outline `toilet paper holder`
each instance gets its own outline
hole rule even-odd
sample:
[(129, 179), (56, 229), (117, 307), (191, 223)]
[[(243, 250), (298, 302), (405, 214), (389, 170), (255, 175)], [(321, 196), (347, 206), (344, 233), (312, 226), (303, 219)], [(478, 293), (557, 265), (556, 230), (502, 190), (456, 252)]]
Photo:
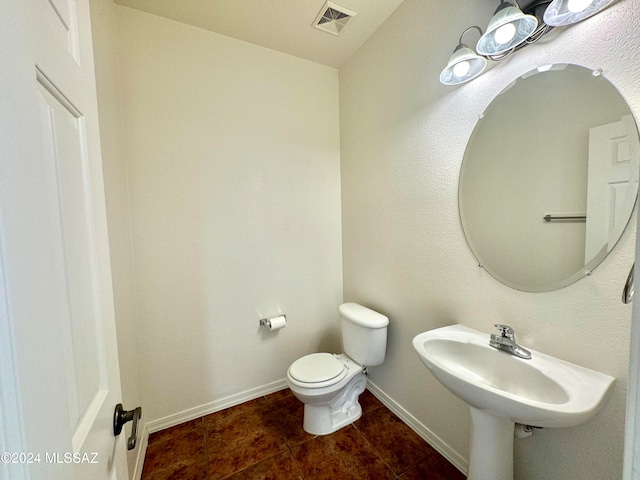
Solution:
[(259, 324), (260, 326), (264, 326), (271, 330), (272, 329), (272, 325), (271, 321), (274, 319), (283, 317), (286, 323), (286, 316), (285, 314), (281, 314), (277, 316), (270, 319), (268, 318), (263, 318), (259, 320)]

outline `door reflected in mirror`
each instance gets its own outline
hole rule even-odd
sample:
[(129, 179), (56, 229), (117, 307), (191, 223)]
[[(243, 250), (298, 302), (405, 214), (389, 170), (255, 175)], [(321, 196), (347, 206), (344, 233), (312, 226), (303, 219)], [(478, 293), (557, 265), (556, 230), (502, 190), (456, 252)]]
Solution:
[(569, 285), (592, 271), (614, 247), (628, 223), (636, 201), (640, 166), (640, 144), (637, 128), (628, 105), (618, 91), (600, 72), (573, 65), (554, 65), (540, 68), (526, 74), (510, 85), (494, 99), (478, 121), (467, 146), (462, 164), (459, 185), (459, 209), (464, 232), (471, 249), (481, 265), (496, 279), (513, 288), (533, 292), (552, 291)]

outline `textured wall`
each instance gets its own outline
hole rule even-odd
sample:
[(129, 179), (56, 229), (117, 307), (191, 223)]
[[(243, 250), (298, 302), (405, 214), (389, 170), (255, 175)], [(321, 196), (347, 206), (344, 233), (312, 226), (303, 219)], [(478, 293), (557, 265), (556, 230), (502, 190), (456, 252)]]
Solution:
[(640, 93), (636, 84), (640, 74), (640, 1), (623, 0), (598, 16), (567, 29), (556, 29), (547, 39), (498, 64), (474, 81), (456, 88), (439, 85), (438, 77), (463, 30), (472, 24), (486, 25), (495, 7), (494, 1), (468, 2), (461, 0), (438, 2), (407, 0), (340, 71), (340, 96), (344, 301), (358, 301), (391, 317), (386, 364), (372, 370), (372, 379), (377, 385), (459, 453), (468, 456), (469, 418), (466, 405), (446, 390), (426, 370), (411, 347), (411, 338), (422, 331), (458, 322), (489, 333), (497, 322), (513, 325), (524, 345), (617, 377), (614, 395), (604, 410), (590, 422), (574, 429), (543, 429), (529, 439), (516, 441), (515, 458), (516, 478), (529, 480), (614, 479), (621, 477), (625, 402), (631, 308), (620, 303), (621, 289), (634, 258), (635, 216), (617, 247), (595, 271), (593, 275), (559, 291), (544, 293), (523, 293), (503, 286), (478, 267), (460, 228), (457, 200), (457, 183), (463, 152), (476, 120), (495, 95), (518, 76), (539, 65), (555, 62), (575, 63), (591, 68), (600, 68), (627, 100), (636, 118), (640, 118)]
[[(120, 56), (139, 319), (139, 349), (144, 397), (149, 421), (285, 379), (287, 367), (297, 358), (320, 348), (338, 349), (337, 308), (342, 299), (339, 144), (338, 71), (330, 68), (128, 8), (119, 7)], [(271, 334), (258, 327), (259, 318), (287, 313), (288, 328)]]

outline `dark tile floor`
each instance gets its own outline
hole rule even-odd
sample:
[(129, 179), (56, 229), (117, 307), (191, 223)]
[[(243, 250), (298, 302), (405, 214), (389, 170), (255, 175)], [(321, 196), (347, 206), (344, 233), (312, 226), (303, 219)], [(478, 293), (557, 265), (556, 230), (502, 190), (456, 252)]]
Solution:
[(359, 397), (364, 413), (358, 421), (330, 435), (313, 437), (302, 429), (303, 405), (287, 389), (150, 435), (142, 476), (142, 480), (214, 480), (218, 479), (241, 480), (269, 479), (274, 480), (310, 479), (335, 480), (375, 480), (394, 479), (463, 480), (465, 476), (426, 443), (367, 390)]

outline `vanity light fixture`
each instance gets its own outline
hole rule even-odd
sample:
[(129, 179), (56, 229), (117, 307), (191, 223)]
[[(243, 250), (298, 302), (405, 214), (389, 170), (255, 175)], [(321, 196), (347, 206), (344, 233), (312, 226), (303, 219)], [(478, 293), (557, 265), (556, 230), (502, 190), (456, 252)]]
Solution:
[(544, 22), (549, 25), (554, 26), (564, 26), (576, 23), (593, 15), (599, 12), (611, 4), (614, 0), (553, 0), (547, 8), (544, 14)]
[(469, 31), (476, 28), (482, 36), (481, 27), (473, 26), (468, 28), (461, 34), (458, 46), (455, 49), (450, 59), (446, 68), (441, 72), (440, 79), (441, 83), (448, 85), (454, 85), (468, 81), (478, 76), (486, 69), (487, 63), (487, 59), (479, 55), (462, 41), (464, 35)]
[[(502, 60), (520, 49), (539, 40), (556, 26), (564, 26), (581, 21), (597, 13), (611, 4), (616, 0), (522, 0), (524, 8), (520, 7), (517, 0), (501, 0), (484, 34), (480, 27), (474, 26), (465, 30), (445, 69), (441, 72), (440, 82), (446, 85), (456, 85), (477, 78), (486, 68), (488, 59), (494, 61)], [(463, 35), (471, 29), (477, 29), (481, 36), (474, 50), (462, 42)]]
[(514, 48), (527, 40), (534, 32), (538, 26), (538, 20), (534, 15), (526, 14), (517, 6), (507, 1), (503, 1), (498, 7), (487, 28), (487, 30), (478, 42), (476, 49), (480, 54), (489, 56), (498, 55), (508, 51)]

